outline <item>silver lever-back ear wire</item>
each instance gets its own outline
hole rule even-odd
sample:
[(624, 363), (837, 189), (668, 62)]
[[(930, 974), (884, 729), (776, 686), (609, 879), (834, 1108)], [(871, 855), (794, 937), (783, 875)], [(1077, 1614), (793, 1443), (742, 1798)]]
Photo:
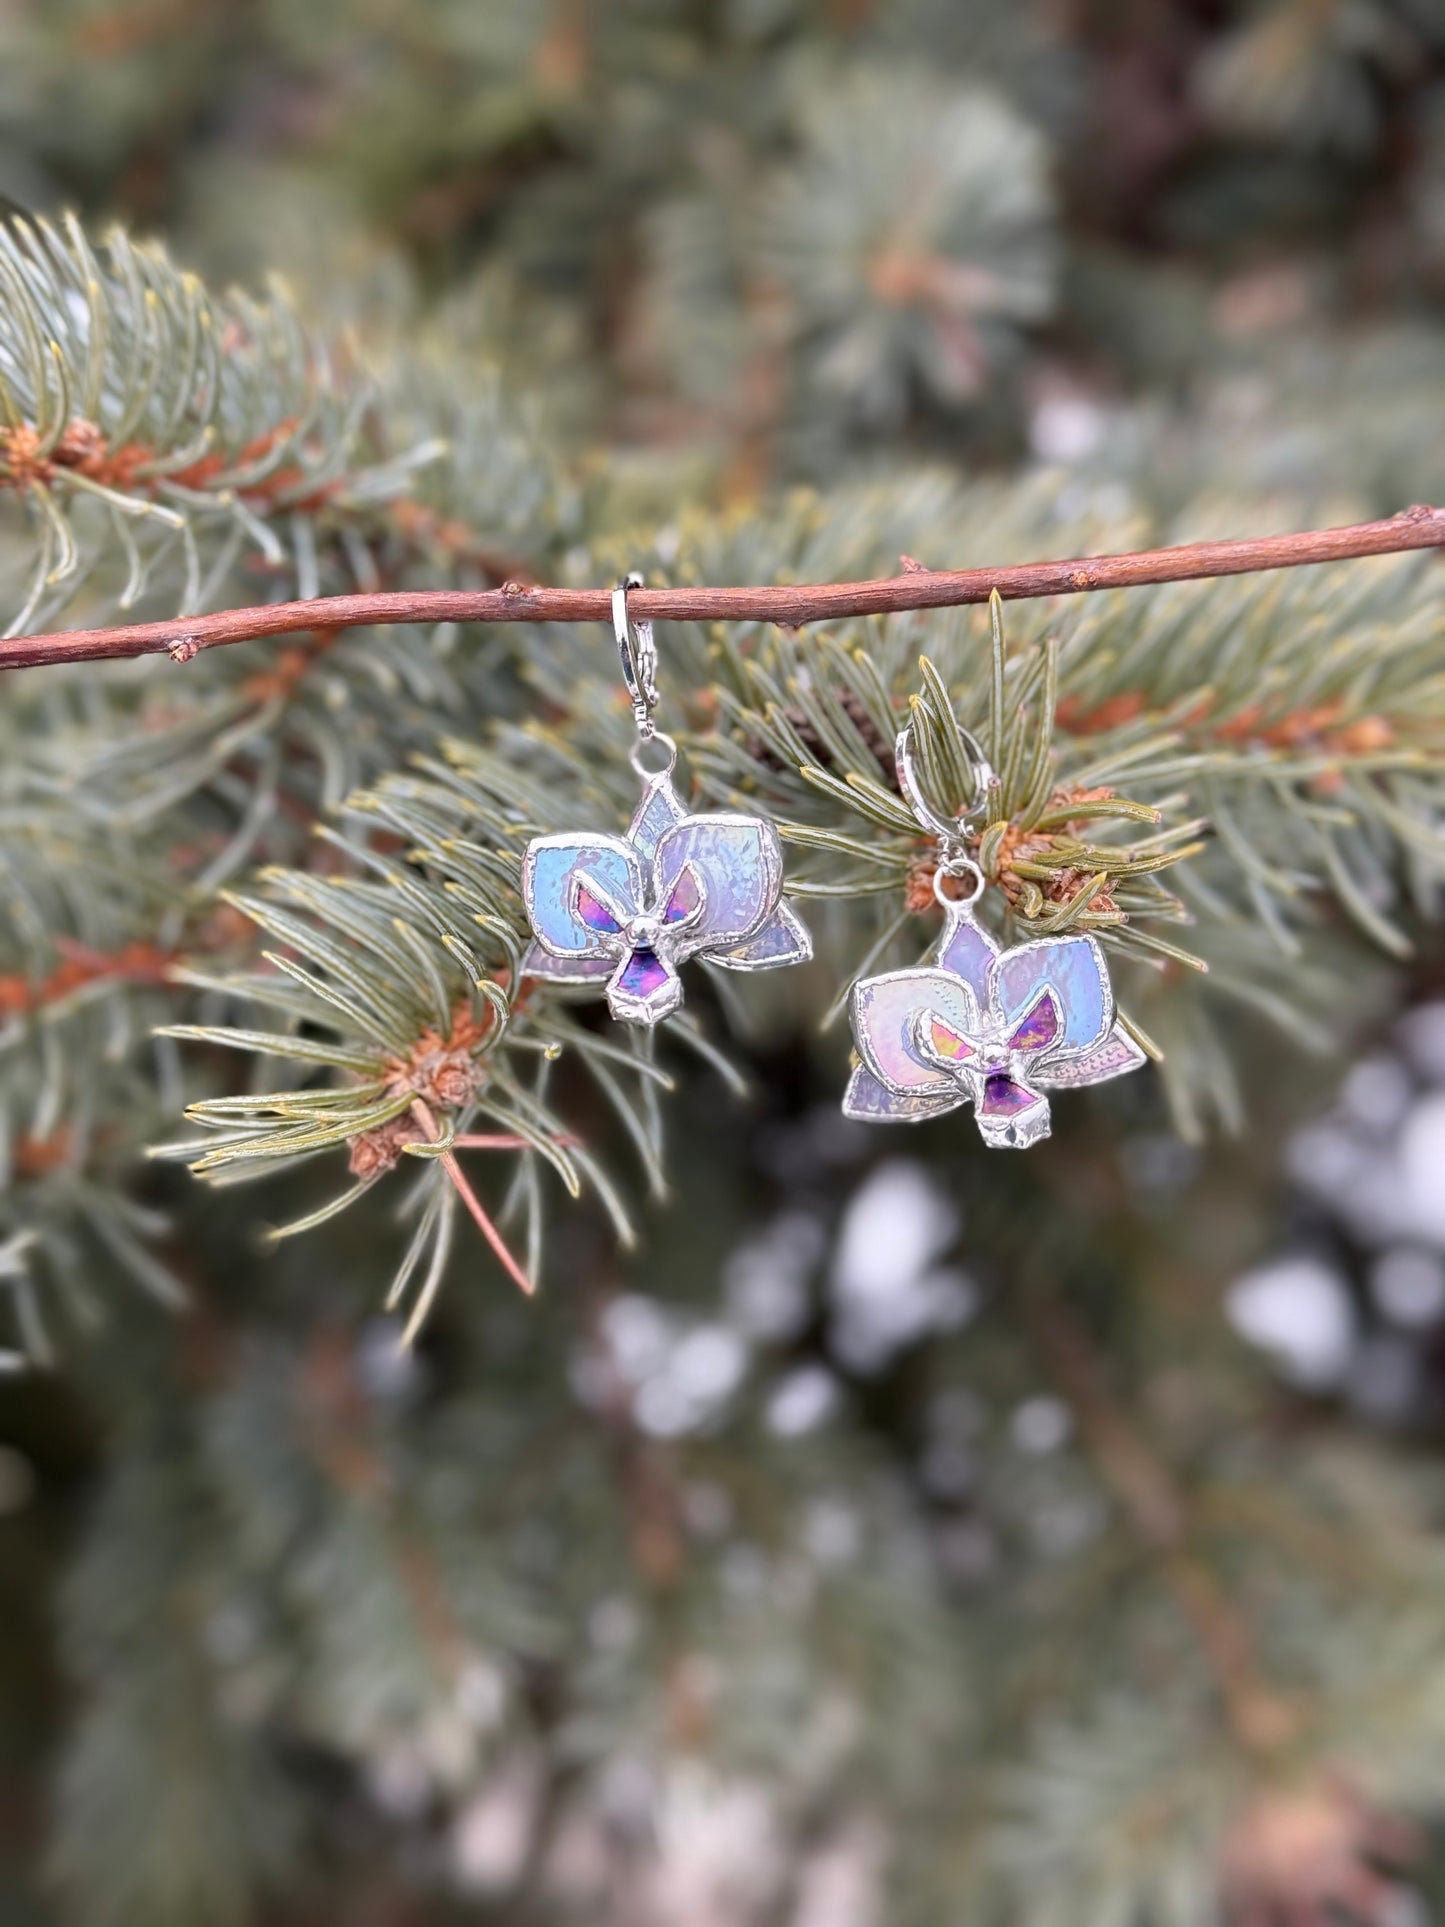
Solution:
[(957, 817), (943, 817), (927, 800), (919, 782), (913, 747), (913, 724), (911, 720), (897, 735), (895, 750), (896, 767), (901, 792), (920, 824), (938, 840), (946, 869), (959, 858), (973, 868), (965, 853), (968, 829), (987, 816), (991, 790), (998, 782), (975, 736), (961, 724), (954, 724), (975, 777), (974, 797)]
[(627, 592), (644, 586), (644, 577), (635, 571), (628, 573), (612, 592), (612, 618), (622, 671), (640, 738), (645, 743), (656, 733), (651, 714), (658, 704), (656, 646), (652, 621), (644, 619), (632, 620), (627, 607)]

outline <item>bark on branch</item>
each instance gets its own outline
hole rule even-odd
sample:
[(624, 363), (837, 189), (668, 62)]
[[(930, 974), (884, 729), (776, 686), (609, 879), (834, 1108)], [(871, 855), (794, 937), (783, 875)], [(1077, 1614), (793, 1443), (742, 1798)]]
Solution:
[[(1140, 552), (954, 571), (912, 567), (892, 578), (841, 584), (638, 589), (628, 600), (636, 616), (657, 620), (760, 621), (793, 627), (838, 618), (986, 602), (993, 590), (1008, 601), (1248, 573), (1445, 546), (1445, 510), (1419, 505), (1384, 520), (1324, 530), (1192, 544)], [(609, 622), (610, 589), (573, 589), (510, 581), (493, 590), (395, 592), (346, 595), (236, 609), (164, 621), (0, 640), (0, 669), (164, 653), (182, 664), (208, 648), (265, 637), (384, 624), (523, 621)]]

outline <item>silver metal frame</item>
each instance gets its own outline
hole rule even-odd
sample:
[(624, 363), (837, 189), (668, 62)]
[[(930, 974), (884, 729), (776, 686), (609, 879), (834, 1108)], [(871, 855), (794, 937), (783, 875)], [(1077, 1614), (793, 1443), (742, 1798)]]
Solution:
[(895, 743), (895, 763), (901, 793), (921, 825), (934, 836), (947, 860), (967, 859), (964, 853), (967, 829), (976, 820), (986, 820), (991, 792), (999, 782), (973, 733), (955, 722), (957, 734), (974, 771), (975, 791), (973, 799), (961, 816), (947, 819), (935, 811), (923, 793), (914, 763), (912, 736), (914, 724), (911, 720), (898, 734)]
[(627, 593), (644, 586), (644, 578), (638, 571), (628, 573), (613, 590), (611, 600), (612, 618), (624, 682), (632, 703), (634, 718), (642, 741), (650, 740), (655, 732), (651, 713), (658, 706), (657, 673), (658, 661), (653, 623), (648, 619), (638, 619), (634, 625), (627, 606)]

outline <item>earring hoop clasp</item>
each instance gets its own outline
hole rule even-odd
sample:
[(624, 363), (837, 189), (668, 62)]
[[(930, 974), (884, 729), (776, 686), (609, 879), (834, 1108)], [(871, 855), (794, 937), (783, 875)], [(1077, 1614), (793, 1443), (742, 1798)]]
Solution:
[(967, 829), (987, 817), (991, 792), (999, 782), (977, 740), (965, 726), (955, 722), (955, 728), (973, 772), (975, 785), (973, 798), (960, 814), (949, 819), (940, 814), (925, 797), (919, 782), (913, 747), (913, 723), (911, 719), (897, 735), (895, 750), (896, 768), (901, 792), (921, 825), (935, 837), (945, 858), (962, 858), (966, 861)]
[(612, 617), (623, 677), (641, 742), (648, 742), (656, 734), (652, 714), (659, 700), (656, 683), (657, 657), (653, 623), (648, 619), (632, 620), (627, 605), (628, 591), (644, 587), (644, 577), (633, 570), (623, 578), (611, 593)]

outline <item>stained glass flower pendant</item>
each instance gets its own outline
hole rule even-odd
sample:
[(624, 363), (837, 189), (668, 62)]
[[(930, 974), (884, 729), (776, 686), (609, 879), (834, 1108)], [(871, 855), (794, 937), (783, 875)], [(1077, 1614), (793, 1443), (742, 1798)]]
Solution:
[(733, 970), (757, 970), (806, 961), (811, 955), (811, 940), (803, 923), (781, 899), (783, 860), (777, 833), (769, 823), (742, 814), (687, 814), (666, 771), (646, 778), (643, 795), (625, 837), (583, 831), (535, 839), (525, 854), (522, 877), (524, 901), (535, 939), (526, 963), (527, 974), (560, 983), (605, 982), (609, 1009), (618, 1021), (653, 1025), (671, 1013), (684, 1000), (677, 965), (696, 955)]
[(846, 1115), (871, 1121), (913, 1122), (943, 1114), (971, 1101), (981, 1134), (990, 1147), (1026, 1148), (1050, 1134), (1049, 1090), (1101, 1082), (1137, 1068), (1146, 1058), (1118, 1021), (1107, 968), (1098, 942), (1088, 935), (1035, 940), (1003, 950), (973, 919), (970, 906), (946, 901), (946, 924), (931, 964), (861, 980), (851, 992), (851, 1019), (860, 1062), (852, 1074), (843, 1103)]
[[(1050, 1134), (1049, 1090), (1101, 1082), (1137, 1068), (1146, 1057), (1119, 1022), (1103, 949), (1089, 934), (1042, 938), (1004, 949), (977, 923), (973, 906), (985, 883), (976, 865), (962, 851), (962, 821), (940, 819), (921, 796), (909, 754), (909, 730), (902, 732), (897, 749), (900, 789), (941, 850), (933, 887), (946, 919), (930, 963), (858, 981), (850, 994), (850, 1012), (858, 1059), (842, 1103), (847, 1116), (878, 1122), (915, 1122), (943, 1114), (971, 1101), (984, 1142), (996, 1148), (1027, 1148)], [(992, 778), (971, 737), (959, 733), (974, 756), (981, 798)]]
[[(535, 838), (526, 849), (522, 869), (522, 897), (535, 940), (526, 960), (526, 974), (558, 984), (605, 983), (610, 1013), (619, 1021), (653, 1026), (678, 1008), (684, 997), (677, 966), (695, 955), (733, 970), (756, 970), (803, 962), (811, 956), (811, 940), (804, 924), (782, 900), (783, 862), (780, 841), (772, 824), (744, 814), (689, 814), (671, 784), (676, 745), (652, 728), (655, 661), (649, 624), (638, 622), (635, 637), (626, 609), (626, 591), (641, 580), (630, 576), (613, 597), (614, 624), (640, 736), (631, 760), (643, 782), (643, 793), (625, 836), (583, 831)], [(649, 742), (666, 751), (665, 767), (648, 772), (640, 754)]]

